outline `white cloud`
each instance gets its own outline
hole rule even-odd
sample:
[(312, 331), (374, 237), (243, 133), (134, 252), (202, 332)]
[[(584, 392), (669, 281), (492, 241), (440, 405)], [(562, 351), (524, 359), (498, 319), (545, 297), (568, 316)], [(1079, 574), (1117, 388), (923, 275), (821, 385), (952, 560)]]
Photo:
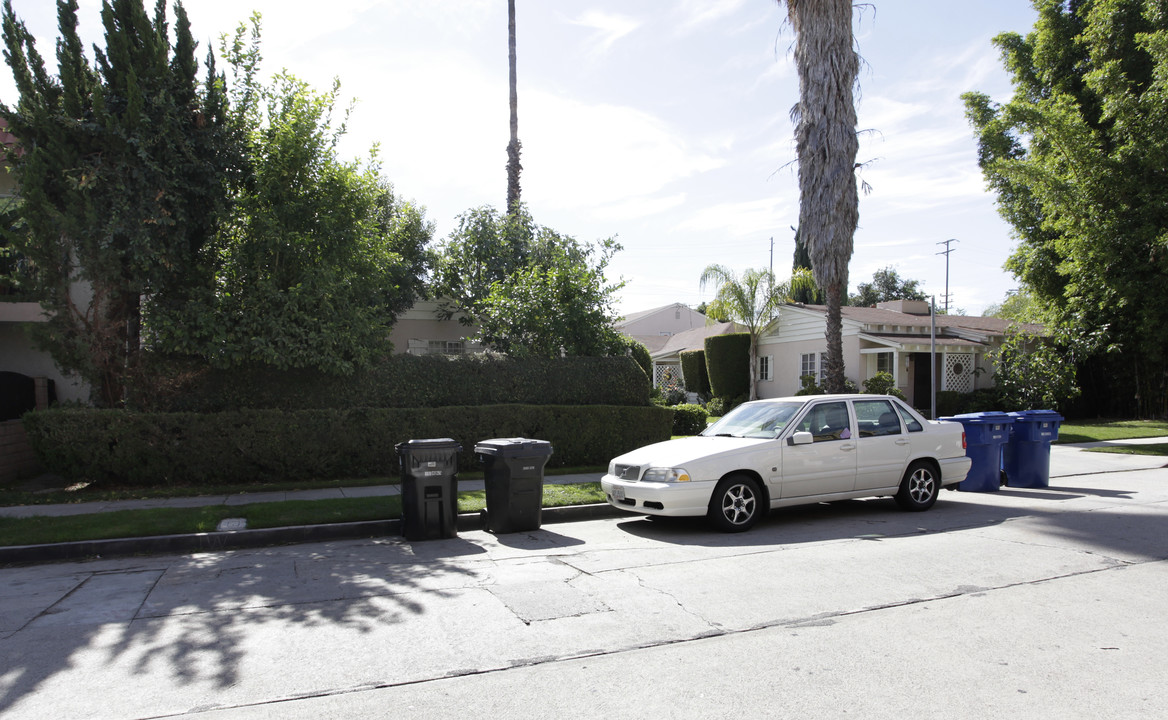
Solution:
[(595, 55), (604, 54), (619, 40), (636, 30), (641, 25), (640, 21), (628, 16), (592, 10), (584, 13), (569, 23), (594, 29), (591, 52)]

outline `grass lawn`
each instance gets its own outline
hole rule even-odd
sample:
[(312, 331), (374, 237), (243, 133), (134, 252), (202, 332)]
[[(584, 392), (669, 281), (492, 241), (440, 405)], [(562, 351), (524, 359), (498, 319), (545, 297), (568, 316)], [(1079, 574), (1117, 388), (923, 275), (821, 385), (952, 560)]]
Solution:
[[(58, 517), (0, 518), (0, 546), (5, 546), (191, 533), (214, 531), (223, 518), (245, 518), (250, 529), (399, 518), (401, 514), (401, 496), (303, 501), (289, 501), (228, 506), (220, 505), (192, 508), (162, 508), (129, 510)], [(598, 482), (566, 485), (544, 485), (543, 507), (555, 507), (605, 502)], [(485, 491), (459, 493), (458, 508), (459, 513), (473, 513), (485, 508)]]
[(1057, 443), (1076, 443), (1138, 438), (1168, 436), (1168, 421), (1158, 420), (1103, 420), (1087, 422), (1068, 422), (1061, 425)]
[(1101, 447), (1087, 449), (1091, 452), (1096, 452), (1118, 454), (1139, 455), (1162, 456), (1168, 457), (1168, 444), (1130, 444), (1121, 446)]

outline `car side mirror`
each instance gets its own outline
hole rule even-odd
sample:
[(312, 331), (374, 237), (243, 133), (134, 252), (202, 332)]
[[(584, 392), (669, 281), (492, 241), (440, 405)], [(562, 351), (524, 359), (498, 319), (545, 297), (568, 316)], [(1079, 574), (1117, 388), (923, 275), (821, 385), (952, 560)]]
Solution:
[(788, 438), (788, 445), (799, 445), (812, 444), (814, 440), (812, 433), (805, 431), (798, 431)]

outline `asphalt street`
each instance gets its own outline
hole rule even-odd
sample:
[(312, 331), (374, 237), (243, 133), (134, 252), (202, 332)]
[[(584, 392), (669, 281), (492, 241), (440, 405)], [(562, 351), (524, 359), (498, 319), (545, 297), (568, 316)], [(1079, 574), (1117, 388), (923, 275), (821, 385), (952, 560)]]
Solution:
[(0, 569), (0, 718), (446, 718), (459, 715), (493, 718), (565, 717), (1158, 718), (1168, 716), (1163, 670), (1168, 664), (1168, 474), (1162, 458), (1097, 454), (1056, 446), (1049, 489), (1004, 488), (996, 493), (947, 492), (929, 513), (903, 513), (887, 498), (778, 510), (753, 531), (739, 535), (714, 534), (700, 521), (621, 518), (550, 524), (537, 531), (500, 535), (471, 530), (451, 539), (411, 543), (397, 537), (315, 543), (263, 549), (45, 564)]

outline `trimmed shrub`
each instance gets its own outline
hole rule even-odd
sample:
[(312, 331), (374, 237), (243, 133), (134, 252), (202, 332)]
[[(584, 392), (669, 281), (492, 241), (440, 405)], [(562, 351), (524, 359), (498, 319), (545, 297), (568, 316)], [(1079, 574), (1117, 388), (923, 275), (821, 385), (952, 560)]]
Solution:
[(748, 333), (730, 333), (706, 338), (704, 345), (709, 384), (713, 395), (724, 398), (732, 398), (749, 393), (749, 355), (750, 337)]
[(130, 406), (135, 410), (158, 412), (215, 412), (246, 409), (275, 409), (288, 410), (369, 407), (391, 408), (490, 405), (509, 403), (540, 405), (649, 405), (650, 379), (631, 357), (514, 358), (495, 354), (477, 354), (453, 356), (435, 355), (424, 356), (392, 355), (370, 369), (342, 377), (305, 370), (280, 371), (267, 368), (246, 368), (226, 370), (186, 367), (175, 361), (155, 359), (144, 383), (148, 390), (136, 392)]
[(709, 415), (701, 405), (693, 404), (681, 404), (671, 408), (674, 412), (672, 430), (673, 435), (697, 435), (706, 428)]
[(118, 410), (54, 409), (26, 414), (25, 429), (30, 442), (49, 471), (73, 480), (148, 486), (366, 477), (397, 473), (396, 443), (411, 439), (450, 437), (461, 442), (460, 470), (479, 468), (473, 449), (478, 440), (500, 437), (526, 437), (551, 441), (554, 452), (548, 464), (553, 467), (604, 465), (615, 455), (670, 437), (673, 412), (659, 407), (494, 405), (424, 409), (376, 408), (306, 410), (246, 410), (215, 413), (144, 413)]
[(691, 351), (684, 351), (679, 354), (686, 390), (701, 395), (710, 395), (710, 386), (706, 363), (704, 350), (693, 350)]

